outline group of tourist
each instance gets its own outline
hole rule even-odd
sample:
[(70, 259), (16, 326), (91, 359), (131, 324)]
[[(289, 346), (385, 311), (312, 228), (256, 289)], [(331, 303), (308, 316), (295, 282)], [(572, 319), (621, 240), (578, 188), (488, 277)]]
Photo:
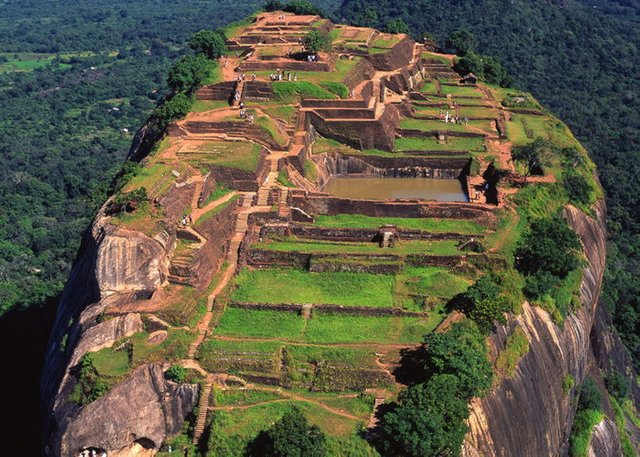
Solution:
[(469, 120), (468, 116), (463, 118), (458, 116), (453, 116), (447, 111), (445, 112), (443, 109), (439, 110), (439, 118), (445, 122), (446, 123), (463, 124), (467, 125), (469, 121)]
[(281, 73), (280, 69), (277, 69), (276, 73), (274, 73), (270, 74), (270, 77), (271, 81), (281, 81), (285, 80), (290, 81), (298, 81), (298, 77), (297, 72), (295, 73), (290, 72), (286, 72), (286, 78), (284, 69)]
[(85, 449), (78, 454), (78, 457), (107, 457), (107, 453), (103, 451), (99, 454), (94, 450), (91, 450)]
[[(236, 75), (236, 81), (240, 82), (241, 81), (246, 81), (246, 74), (244, 73), (238, 73), (240, 74)], [(255, 81), (257, 77), (257, 76), (254, 72), (251, 76), (251, 81)]]
[(242, 119), (246, 119), (251, 123), (253, 123), (254, 119), (254, 114), (247, 113), (247, 111), (245, 108), (241, 108), (239, 112), (239, 117)]

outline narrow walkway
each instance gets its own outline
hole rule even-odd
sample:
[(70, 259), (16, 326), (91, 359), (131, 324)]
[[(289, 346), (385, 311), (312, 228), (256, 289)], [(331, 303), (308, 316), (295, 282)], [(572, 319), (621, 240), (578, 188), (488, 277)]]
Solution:
[(211, 393), (212, 389), (212, 385), (211, 381), (208, 377), (201, 392), (198, 407), (198, 414), (194, 431), (193, 440), (193, 444), (198, 444), (201, 436), (204, 431), (206, 424), (206, 420), (208, 411), (209, 397)]

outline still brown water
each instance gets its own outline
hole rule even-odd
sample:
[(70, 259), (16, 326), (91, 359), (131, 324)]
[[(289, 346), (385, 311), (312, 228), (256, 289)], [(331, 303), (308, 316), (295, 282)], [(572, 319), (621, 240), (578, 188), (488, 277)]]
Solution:
[(415, 199), (445, 201), (449, 202), (458, 201), (466, 202), (468, 199), (459, 180), (451, 179), (411, 178), (372, 178), (350, 177), (333, 177), (327, 183), (323, 191), (342, 198), (355, 199), (372, 199), (376, 200), (393, 199)]

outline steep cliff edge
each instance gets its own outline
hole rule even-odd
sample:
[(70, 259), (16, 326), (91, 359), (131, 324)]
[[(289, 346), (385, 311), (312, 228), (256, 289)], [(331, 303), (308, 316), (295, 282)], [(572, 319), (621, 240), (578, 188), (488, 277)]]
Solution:
[(178, 431), (184, 419), (194, 406), (197, 395), (196, 385), (178, 386), (164, 379), (162, 372), (167, 365), (152, 364), (141, 366), (124, 381), (98, 400), (83, 407), (68, 399), (77, 381), (72, 372), (80, 359), (85, 353), (112, 346), (116, 341), (142, 331), (144, 326), (139, 314), (132, 313), (103, 320), (99, 318), (107, 307), (138, 291), (153, 290), (164, 281), (166, 270), (167, 239), (160, 236), (152, 239), (139, 232), (119, 228), (110, 224), (102, 209), (85, 234), (75, 265), (60, 302), (57, 318), (50, 340), (42, 385), (43, 402), (51, 415), (45, 418), (45, 432), (48, 445), (45, 451), (48, 455), (74, 455), (80, 449), (89, 448), (115, 450), (129, 446), (132, 441), (141, 440), (142, 447), (149, 448), (149, 442), (160, 443), (165, 437)]
[[(600, 373), (594, 366), (599, 361), (608, 365), (614, 349), (624, 361), (624, 349), (617, 338), (609, 333), (605, 339), (609, 342), (598, 346), (610, 349), (598, 351), (600, 357), (594, 358), (591, 346), (592, 341), (601, 341), (603, 328), (594, 322), (607, 314), (598, 301), (605, 266), (606, 245), (605, 208), (602, 200), (596, 207), (596, 218), (592, 219), (574, 207), (565, 208), (565, 217), (579, 236), (586, 256), (580, 291), (581, 308), (567, 317), (562, 328), (555, 324), (548, 313), (542, 309), (525, 303), (522, 314), (514, 318), (491, 338), (491, 344), (498, 350), (504, 348), (507, 335), (516, 327), (523, 329), (529, 341), (530, 351), (521, 359), (513, 376), (503, 380), (484, 398), (473, 402), (469, 423), (470, 429), (464, 447), (464, 454), (468, 456), (547, 456), (568, 454), (568, 442), (575, 412), (575, 388), (567, 392), (563, 386), (563, 380), (570, 375), (578, 386), (588, 373), (601, 381)], [(622, 455), (616, 425), (611, 419), (607, 419), (596, 427), (592, 440), (592, 453), (609, 456)], [(611, 408), (607, 400), (605, 409), (610, 412)], [(628, 366), (622, 361), (620, 367)]]

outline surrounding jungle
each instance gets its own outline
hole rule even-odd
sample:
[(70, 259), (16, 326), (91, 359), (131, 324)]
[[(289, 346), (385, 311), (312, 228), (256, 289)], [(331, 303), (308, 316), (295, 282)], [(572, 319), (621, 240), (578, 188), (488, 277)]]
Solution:
[[(186, 52), (186, 39), (202, 28), (212, 29), (252, 13), (263, 1), (197, 0), (135, 1), (0, 0), (0, 151), (4, 164), (0, 179), (0, 353), (11, 376), (2, 376), (0, 404), (16, 414), (12, 426), (0, 428), (3, 443), (20, 443), (20, 455), (38, 455), (37, 385), (44, 347), (59, 295), (90, 217), (105, 198), (108, 185), (127, 154), (132, 137), (167, 91), (166, 77), (169, 66)], [(344, 0), (324, 0), (312, 2), (338, 20), (393, 30), (406, 25), (416, 39), (427, 33), (444, 48), (451, 33), (464, 29), (472, 34), (476, 52), (497, 57), (512, 77), (513, 84), (530, 91), (547, 107), (570, 126), (595, 159), (608, 198), (610, 253), (603, 298), (613, 315), (615, 323), (636, 362), (640, 361), (640, 196), (636, 187), (640, 173), (640, 3), (636, 0), (482, 0)]]

